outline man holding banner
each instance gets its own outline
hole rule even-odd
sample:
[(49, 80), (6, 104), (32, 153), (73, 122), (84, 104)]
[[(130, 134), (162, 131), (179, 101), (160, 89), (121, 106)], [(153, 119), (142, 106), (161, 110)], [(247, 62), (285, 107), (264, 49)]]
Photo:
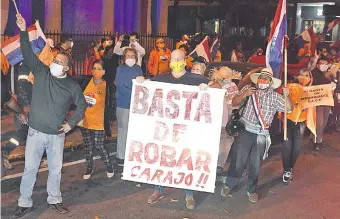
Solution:
[[(210, 89), (204, 92), (198, 92), (198, 85), (200, 90), (207, 90), (209, 80), (200, 75), (193, 74), (185, 70), (186, 65), (184, 53), (180, 50), (172, 51), (170, 66), (173, 73), (156, 76), (150, 80), (164, 83), (144, 82), (144, 77), (137, 77), (138, 86), (134, 86), (132, 95), (128, 137), (125, 156), (123, 179), (156, 185), (154, 192), (148, 199), (148, 204), (153, 204), (164, 197), (164, 186), (186, 189), (186, 208), (195, 209), (193, 190), (214, 192), (220, 133), (220, 128), (222, 121), (224, 91), (219, 89)], [(137, 123), (141, 123), (144, 129), (156, 122), (152, 139), (148, 138), (145, 133), (140, 136), (140, 128), (133, 118), (139, 119)], [(166, 100), (162, 101), (164, 91)], [(212, 101), (215, 107), (210, 108)], [(157, 121), (151, 121), (154, 116)], [(143, 140), (146, 144), (143, 150)], [(156, 143), (145, 142), (151, 140)], [(165, 110), (163, 111), (163, 101)]]
[[(335, 70), (336, 66), (332, 70), (336, 72), (329, 71), (332, 69), (328, 59), (329, 58), (324, 57), (320, 57), (317, 62), (316, 68), (312, 71), (313, 79), (313, 85), (322, 85), (331, 84), (332, 82), (335, 78), (337, 70), (336, 69)], [(316, 136), (314, 136), (314, 150), (319, 151), (321, 148), (327, 146), (323, 144), (323, 140), (324, 130), (327, 124), (330, 112), (330, 106), (328, 105), (320, 105), (316, 107)]]

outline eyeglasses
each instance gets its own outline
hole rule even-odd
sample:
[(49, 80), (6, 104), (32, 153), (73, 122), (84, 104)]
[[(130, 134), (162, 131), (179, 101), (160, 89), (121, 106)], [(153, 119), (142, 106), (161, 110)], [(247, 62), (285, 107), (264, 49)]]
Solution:
[(162, 42), (158, 42), (157, 44), (165, 44), (165, 42), (163, 40)]

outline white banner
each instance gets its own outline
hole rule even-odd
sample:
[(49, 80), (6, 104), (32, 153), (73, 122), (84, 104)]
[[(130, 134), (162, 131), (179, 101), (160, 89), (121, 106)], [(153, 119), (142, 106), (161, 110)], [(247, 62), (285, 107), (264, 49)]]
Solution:
[(215, 187), (216, 169), (218, 157), (224, 98), (225, 91), (221, 89), (209, 89), (201, 92), (197, 86), (179, 85), (147, 81), (143, 83), (137, 83), (133, 81), (128, 133), (123, 175), (122, 179), (131, 181), (177, 188), (209, 192), (213, 193)]

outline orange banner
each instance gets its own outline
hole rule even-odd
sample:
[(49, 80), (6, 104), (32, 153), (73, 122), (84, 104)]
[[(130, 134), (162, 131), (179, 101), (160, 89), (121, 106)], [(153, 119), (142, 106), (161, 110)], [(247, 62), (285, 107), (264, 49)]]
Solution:
[(325, 85), (321, 85), (313, 86), (303, 87), (303, 91), (301, 94), (300, 99), (300, 103), (302, 107), (302, 109), (310, 108), (311, 107), (324, 105), (327, 106), (334, 106), (334, 101), (332, 91), (333, 85), (331, 84), (327, 84)]

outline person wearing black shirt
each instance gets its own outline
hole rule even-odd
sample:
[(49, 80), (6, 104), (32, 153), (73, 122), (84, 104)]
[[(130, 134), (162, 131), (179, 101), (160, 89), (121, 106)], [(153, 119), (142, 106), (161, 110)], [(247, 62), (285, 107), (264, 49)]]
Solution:
[[(324, 131), (326, 127), (328, 120), (330, 112), (330, 106), (316, 106), (316, 140), (314, 143), (314, 150), (319, 151), (321, 147), (327, 146), (323, 144), (323, 139)], [(317, 62), (316, 68), (312, 71), (313, 81), (313, 85), (321, 85), (328, 84), (332, 83), (331, 76), (328, 71), (330, 66), (328, 59), (328, 58), (324, 57), (320, 57)], [(314, 136), (313, 139), (315, 139)]]
[[(203, 76), (187, 72), (185, 68), (186, 66), (185, 56), (184, 52), (178, 49), (179, 50), (174, 50), (171, 54), (170, 69), (171, 67), (172, 73), (170, 74), (164, 74), (156, 76), (150, 79), (152, 81), (163, 82), (165, 83), (189, 85), (195, 86), (199, 86), (201, 90), (206, 90), (210, 81)], [(148, 202), (150, 204), (154, 204), (159, 200), (164, 197), (164, 186), (156, 186), (153, 194), (149, 197)], [(193, 196), (193, 191), (189, 190), (185, 190), (186, 196), (186, 207), (189, 209), (195, 209), (195, 202)], [(142, 75), (136, 78), (137, 83), (141, 83), (146, 80)], [(218, 85), (212, 85), (212, 87), (221, 87)]]
[(109, 94), (107, 99), (106, 100), (106, 104), (104, 124), (105, 132), (106, 136), (111, 137), (112, 135), (112, 123), (115, 119), (116, 115), (116, 108), (115, 87), (114, 83), (116, 75), (116, 70), (119, 64), (118, 63), (118, 55), (114, 53), (114, 37), (112, 36), (108, 36), (106, 40), (106, 46), (102, 58), (104, 64), (103, 64), (105, 72), (103, 78), (106, 82), (106, 93)]
[[(9, 87), (5, 80), (5, 76), (1, 70), (1, 110), (6, 106), (11, 109), (17, 113), (20, 120), (23, 124), (27, 124), (28, 120), (27, 116), (17, 102), (12, 96), (10, 92)], [(3, 166), (7, 168), (5, 169), (11, 169), (12, 167), (9, 162), (7, 158), (8, 157), (4, 155), (4, 152), (8, 154), (11, 149), (5, 145), (2, 149), (2, 174), (0, 175), (4, 176), (5, 174)]]

